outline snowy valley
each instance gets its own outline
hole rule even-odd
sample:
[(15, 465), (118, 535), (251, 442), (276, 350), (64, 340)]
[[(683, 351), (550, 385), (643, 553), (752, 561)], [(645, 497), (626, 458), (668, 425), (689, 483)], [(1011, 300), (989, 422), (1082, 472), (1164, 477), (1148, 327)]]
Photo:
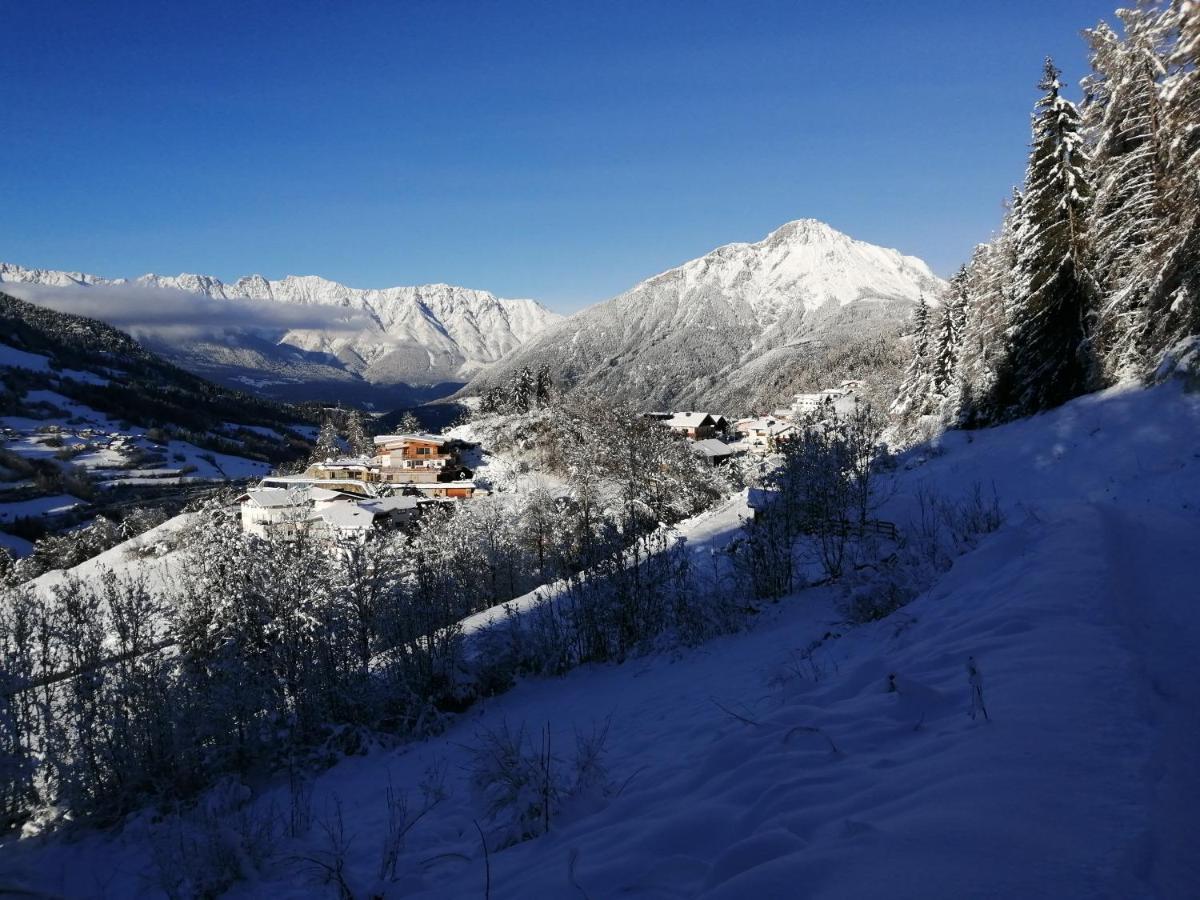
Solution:
[[(857, 240), (812, 217), (789, 221), (755, 243), (729, 243), (572, 315), (447, 284), (362, 291), (316, 277), (145, 276), (135, 281), (0, 265), (0, 896), (84, 898), (426, 900), (985, 898), (1191, 900), (1200, 895), (1200, 605), (1200, 2), (1154, 0), (1088, 30), (1080, 103), (1050, 57), (1041, 64), (1024, 176), (991, 235), (945, 280), (919, 258)], [(608, 96), (584, 103), (540, 61), (519, 83), (537, 106), (496, 106), (505, 141), (493, 146), (479, 110), (445, 116), (473, 153), (460, 159), (430, 118), (404, 119), (404, 141), (438, 158), (436, 167), (396, 153), (371, 191), (411, 214), (423, 200), (516, 190), (524, 213), (560, 194), (588, 247), (613, 215), (575, 204), (600, 171), (653, 180), (677, 203), (664, 172), (698, 165), (677, 119), (652, 119), (678, 160), (642, 171), (607, 143), (581, 167), (568, 166), (570, 117), (547, 116), (566, 98), (595, 144)], [(649, 45), (693, 93), (698, 80), (670, 54), (724, 46), (713, 32), (673, 44), (674, 20)], [(812, 92), (857, 115), (885, 86), (857, 94), (842, 71)], [(712, 53), (704, 103), (753, 98)], [(626, 64), (582, 66), (570, 41), (571, 71), (604, 72), (604, 90), (619, 96)], [(750, 163), (736, 167), (736, 206), (758, 207)], [(714, 167), (701, 166), (705, 216), (723, 208)], [(487, 109), (504, 68), (491, 66), (472, 103)], [(956, 106), (953, 129), (920, 121), (925, 144), (973, 121)], [(942, 28), (907, 6), (891, 29)], [(983, 4), (998, 19), (1031, 30), (1033, 16)], [(809, 115), (804, 141), (824, 144), (826, 121)], [(633, 224), (615, 181), (607, 181), (623, 229)], [(437, 84), (415, 80), (405, 88), (430, 106)], [(340, 203), (364, 189), (342, 181), (327, 167)], [(977, 81), (955, 87), (990, 110)], [(521, 154), (523, 128), (548, 142)], [(745, 27), (721, 10), (719, 33)], [(854, 9), (847, 34), (870, 32)], [(917, 78), (890, 71), (917, 98)]]

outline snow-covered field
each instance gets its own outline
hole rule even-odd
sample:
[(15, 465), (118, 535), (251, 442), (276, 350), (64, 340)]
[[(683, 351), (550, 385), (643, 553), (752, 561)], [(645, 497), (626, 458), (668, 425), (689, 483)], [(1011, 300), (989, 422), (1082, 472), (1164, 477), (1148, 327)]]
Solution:
[[(576, 670), (557, 680), (532, 679), (467, 711), (437, 739), (346, 760), (316, 777), (311, 802), (313, 827), (303, 838), (283, 839), (266, 862), (241, 861), (248, 878), (230, 891), (236, 897), (338, 897), (317, 861), (329, 862), (340, 808), (344, 881), (354, 897), (504, 898), (1195, 897), (1200, 878), (1194, 827), (1200, 815), (1200, 671), (1195, 549), (1200, 541), (1200, 399), (1173, 383), (1147, 390), (1126, 387), (1076, 400), (1057, 411), (990, 431), (948, 435), (938, 453), (910, 453), (896, 473), (898, 491), (881, 515), (904, 526), (916, 514), (916, 492), (929, 485), (949, 498), (993, 483), (1008, 520), (907, 607), (877, 623), (851, 628), (842, 623), (833, 586), (798, 592), (759, 614), (747, 631), (686, 650)], [(500, 850), (499, 830), (470, 779), (474, 747), (505, 726), (524, 729), (537, 747), (548, 729), (557, 766), (567, 767), (577, 736), (608, 727), (603, 776), (566, 801), (545, 835)], [(0, 885), (35, 886), (65, 896), (155, 896), (172, 838), (166, 826), (147, 813), (114, 832), (8, 841), (0, 850)], [(445, 797), (409, 829), (392, 878), (379, 879), (389, 786), (420, 812), (419, 783), (439, 770)], [(742, 510), (738, 499), (680, 528), (696, 548), (735, 536)], [(257, 785), (249, 809), (285, 815), (294, 804), (285, 783)], [(986, 716), (969, 717), (971, 660), (981, 674)], [(246, 815), (224, 810), (222, 828)]]

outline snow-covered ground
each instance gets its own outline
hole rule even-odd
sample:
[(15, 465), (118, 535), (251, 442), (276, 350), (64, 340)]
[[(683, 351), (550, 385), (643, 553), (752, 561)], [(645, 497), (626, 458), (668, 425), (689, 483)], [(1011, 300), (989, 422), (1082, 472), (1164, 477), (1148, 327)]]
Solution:
[[(142, 584), (147, 591), (169, 600), (177, 595), (176, 580), (181, 560), (181, 551), (173, 546), (167, 551), (166, 546), (178, 543), (179, 534), (199, 522), (199, 513), (185, 513), (174, 517), (156, 527), (116, 545), (69, 570), (52, 570), (33, 580), (32, 587), (47, 593), (69, 576), (84, 581), (98, 581), (105, 572), (115, 572), (121, 579)], [(165, 552), (152, 552), (157, 548), (162, 548)]]
[[(978, 484), (995, 489), (1008, 520), (907, 607), (879, 622), (850, 629), (841, 622), (833, 586), (802, 591), (759, 613), (747, 631), (692, 649), (576, 670), (556, 680), (532, 679), (471, 709), (437, 739), (346, 760), (316, 777), (311, 803), (314, 826), (304, 838), (282, 839), (266, 863), (241, 862), (247, 878), (230, 891), (235, 897), (338, 897), (313, 859), (330, 861), (327, 829), (342, 809), (345, 880), (354, 896), (465, 898), (729, 898), (1194, 897), (1200, 881), (1195, 825), (1200, 816), (1200, 671), (1195, 549), (1200, 541), (1200, 399), (1173, 383), (1148, 390), (1123, 388), (1080, 399), (1057, 411), (990, 431), (949, 435), (938, 453), (912, 453), (897, 470), (897, 493), (881, 516), (906, 526), (924, 486), (955, 498)], [(569, 760), (576, 736), (607, 725), (604, 785), (571, 798), (543, 836), (503, 849), (470, 780), (472, 752), (486, 732), (524, 727), (537, 746), (547, 728), (555, 754)], [(0, 847), (0, 884), (34, 886), (66, 896), (154, 896), (170, 833), (147, 814), (119, 830), (80, 837), (12, 840)], [(389, 785), (419, 811), (418, 785), (432, 768), (443, 772), (445, 798), (409, 829), (393, 879), (378, 881)], [(738, 499), (681, 528), (697, 548), (737, 534)], [(250, 802), (260, 814), (292, 808), (286, 784), (272, 784)], [(970, 716), (969, 660), (978, 666), (988, 718)]]
[(11, 522), (18, 518), (29, 517), (54, 516), (64, 514), (85, 504), (84, 500), (68, 495), (63, 494), (59, 495), (37, 497), (28, 500), (11, 502), (0, 502), (0, 522)]

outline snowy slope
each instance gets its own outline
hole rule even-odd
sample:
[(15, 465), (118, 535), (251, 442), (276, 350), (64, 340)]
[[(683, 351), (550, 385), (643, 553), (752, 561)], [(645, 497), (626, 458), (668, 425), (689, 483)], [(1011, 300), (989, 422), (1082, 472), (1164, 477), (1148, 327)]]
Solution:
[(640, 283), (626, 293), (558, 323), (479, 376), (467, 389), (474, 394), (508, 379), (520, 366), (547, 364), (561, 381), (650, 404), (686, 408), (714, 405), (739, 413), (767, 400), (763, 390), (795, 356), (813, 355), (818, 344), (846, 345), (882, 334), (893, 336), (920, 295), (936, 298), (943, 285), (920, 259), (855, 240), (816, 220), (804, 219), (785, 224), (760, 242), (731, 244)]
[[(529, 680), (471, 710), (438, 739), (345, 761), (317, 778), (312, 799), (313, 819), (330, 824), (340, 803), (346, 828), (345, 879), (354, 896), (465, 898), (492, 898), (667, 897), (743, 898), (1190, 897), (1200, 880), (1200, 859), (1193, 847), (1200, 788), (1193, 763), (1200, 736), (1200, 630), (1193, 551), (1200, 533), (1200, 399), (1171, 384), (1148, 390), (1124, 388), (1080, 399), (1050, 414), (982, 433), (949, 435), (939, 455), (910, 454), (885, 515), (904, 524), (926, 484), (949, 496), (993, 481), (1009, 520), (909, 606), (885, 620), (851, 630), (840, 623), (830, 587), (803, 591), (760, 613), (750, 630), (686, 651), (577, 670), (558, 680)], [(559, 753), (568, 758), (575, 736), (607, 723), (607, 791), (578, 795), (545, 835), (502, 850), (467, 777), (471, 751), (486, 731), (524, 726), (536, 738), (546, 726)], [(73, 841), (9, 842), (0, 853), (7, 880), (74, 896), (155, 896), (154, 841), (163, 849), (162, 825), (146, 815), (121, 830)], [(287, 840), (230, 893), (240, 897), (338, 896), (311, 859), (327, 859), (328, 839), (317, 825), (307, 837)], [(408, 831), (394, 880), (377, 883), (388, 785), (419, 808), (418, 786), (432, 766), (444, 771), (446, 797)], [(736, 535), (741, 508), (737, 500), (681, 528), (697, 547)], [(968, 718), (967, 658), (978, 661), (990, 721)], [(291, 808), (286, 785), (276, 785), (253, 800), (259, 810)], [(476, 821), (492, 845), (484, 855)]]
[[(274, 281), (255, 274), (227, 284), (212, 276), (187, 274), (175, 276), (145, 275), (133, 281), (21, 267), (0, 262), (0, 280), (25, 299), (41, 302), (64, 302), (61, 294), (22, 293), (19, 284), (70, 289), (101, 287), (113, 296), (112, 309), (120, 308), (121, 320), (111, 323), (146, 336), (155, 348), (186, 366), (211, 377), (221, 370), (244, 386), (259, 382), (324, 379), (352, 383), (433, 385), (442, 382), (463, 382), (484, 366), (497, 361), (561, 317), (532, 300), (499, 298), (487, 292), (442, 284), (381, 289), (355, 289), (317, 276), (290, 276)], [(127, 301), (161, 294), (165, 289), (214, 299), (344, 311), (350, 327), (333, 330), (285, 327), (265, 341), (261, 335), (197, 335), (164, 330), (148, 309), (140, 326)], [(229, 307), (235, 325), (237, 305)]]

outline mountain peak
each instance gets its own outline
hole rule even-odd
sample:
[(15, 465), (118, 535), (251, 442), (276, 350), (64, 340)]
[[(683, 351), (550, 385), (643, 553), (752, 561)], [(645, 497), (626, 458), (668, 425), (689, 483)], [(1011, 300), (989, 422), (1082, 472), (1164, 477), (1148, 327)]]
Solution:
[(812, 242), (849, 241), (853, 239), (824, 222), (811, 218), (801, 218), (786, 223), (774, 230), (760, 244), (787, 242)]
[(635, 398), (656, 408), (714, 406), (730, 412), (769, 408), (791, 389), (810, 389), (802, 373), (821, 370), (828, 377), (872, 379), (876, 362), (886, 367), (886, 354), (878, 354), (877, 342), (896, 340), (919, 296), (937, 294), (944, 286), (920, 259), (853, 239), (819, 220), (804, 218), (784, 224), (756, 243), (731, 243), (646, 280), (613, 299), (583, 311), (553, 326), (483, 373), (469, 387), (476, 394), (508, 380), (523, 366), (549, 365), (567, 387), (578, 386), (607, 395)]

